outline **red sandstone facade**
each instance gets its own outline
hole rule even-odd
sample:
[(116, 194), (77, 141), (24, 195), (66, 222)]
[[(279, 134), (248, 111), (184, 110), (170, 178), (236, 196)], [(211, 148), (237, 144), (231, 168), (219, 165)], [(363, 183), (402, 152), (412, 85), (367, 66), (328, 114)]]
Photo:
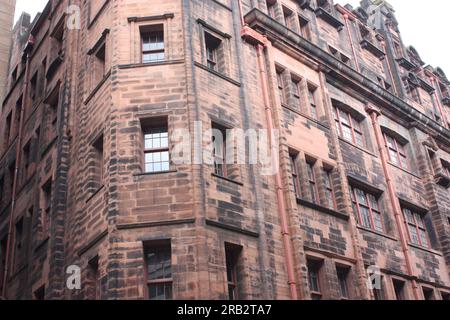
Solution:
[[(149, 298), (210, 299), (450, 299), (450, 229), (450, 83), (441, 69), (426, 66), (414, 48), (404, 47), (393, 10), (386, 2), (365, 0), (358, 9), (336, 5), (330, 0), (103, 0), (71, 1), (51, 0), (36, 21), (22, 20), (15, 37), (9, 80), (0, 120), (0, 268), (2, 296), (7, 299), (145, 299)], [(261, 165), (180, 165), (166, 159), (176, 145), (170, 134), (180, 127), (194, 133), (196, 120), (205, 128), (280, 129), (278, 175), (262, 175)], [(68, 288), (68, 267), (77, 265), (81, 271), (81, 289)], [(377, 266), (381, 272), (381, 287), (370, 290), (366, 269)]]

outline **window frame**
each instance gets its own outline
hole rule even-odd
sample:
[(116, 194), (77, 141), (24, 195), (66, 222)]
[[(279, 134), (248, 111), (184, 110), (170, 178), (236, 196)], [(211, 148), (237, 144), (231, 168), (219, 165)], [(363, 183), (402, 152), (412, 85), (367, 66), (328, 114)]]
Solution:
[[(172, 247), (170, 239), (166, 241), (162, 240), (160, 241), (156, 241), (153, 243), (148, 244), (144, 244), (144, 253), (145, 287), (145, 296), (146, 300), (154, 300), (159, 301), (156, 299), (151, 299), (150, 296), (150, 289), (149, 291), (150, 286), (166, 285), (170, 285), (172, 289), (171, 290), (171, 299), (162, 299), (165, 300), (174, 300), (173, 289), (173, 270)], [(162, 250), (168, 250), (170, 258), (170, 271), (171, 277), (169, 278), (153, 279), (149, 279), (149, 270), (148, 257), (149, 253), (154, 253)]]
[[(231, 301), (240, 300), (239, 287), (239, 274), (238, 270), (239, 260), (243, 250), (242, 246), (237, 245), (225, 242), (225, 256), (226, 274), (228, 293), (228, 299)], [(231, 275), (231, 280), (229, 276), (229, 275)]]
[[(406, 144), (401, 144), (397, 138), (384, 132), (383, 134), (386, 150), (387, 148), (388, 158), (391, 163), (405, 170), (411, 170), (409, 160), (406, 149)], [(395, 153), (395, 158), (392, 157), (391, 151)], [(392, 140), (393, 144), (389, 142), (389, 139)], [(402, 161), (403, 158), (404, 164)]]
[[(149, 63), (158, 63), (163, 62), (167, 60), (167, 54), (166, 50), (167, 45), (165, 28), (165, 24), (163, 22), (159, 23), (152, 24), (139, 26), (140, 48), (140, 61), (142, 64)], [(152, 44), (150, 35), (153, 33), (162, 33), (162, 40), (163, 48), (145, 50), (143, 46), (147, 44), (151, 45)], [(163, 58), (154, 60), (144, 61), (144, 56), (147, 54), (159, 54), (161, 53), (163, 54)], [(149, 39), (150, 43), (145, 43), (144, 40)], [(161, 44), (161, 42), (154, 42), (157, 44)], [(144, 35), (148, 36), (144, 39)], [(155, 30), (150, 30), (154, 28)], [(158, 37), (155, 38), (158, 40)]]
[(277, 67), (276, 72), (276, 74), (277, 86), (279, 94), (280, 101), (282, 106), (286, 105), (287, 101), (286, 88), (286, 86), (284, 78), (284, 74), (285, 70), (279, 69)]
[[(143, 172), (147, 174), (153, 174), (164, 173), (170, 171), (171, 164), (170, 151), (170, 138), (168, 121), (168, 117), (159, 117), (155, 118), (141, 119), (141, 123), (143, 143)], [(158, 134), (160, 135), (159, 139), (160, 147), (150, 148), (146, 148), (146, 144), (147, 136), (154, 135)], [(155, 161), (147, 162), (147, 155), (160, 153), (161, 154), (167, 152), (168, 154), (168, 161)], [(153, 165), (158, 162), (161, 166), (161, 170), (157, 170), (147, 171), (147, 164), (151, 164)], [(167, 170), (162, 170), (162, 164), (167, 162), (168, 166)], [(167, 146), (162, 146), (162, 140), (167, 138)], [(166, 134), (167, 136), (161, 136), (161, 134)], [(151, 138), (152, 141), (156, 139)]]
[(343, 300), (347, 300), (351, 298), (348, 283), (348, 279), (350, 275), (351, 269), (351, 267), (336, 265), (336, 274), (338, 279), (339, 287), (339, 291), (341, 296), (340, 299)]
[(310, 192), (311, 198), (311, 202), (315, 204), (320, 205), (320, 196), (319, 191), (316, 174), (314, 169), (318, 161), (306, 158), (307, 174), (308, 181), (308, 185)]
[[(378, 232), (384, 232), (383, 216), (380, 205), (380, 197), (365, 190), (359, 187), (351, 185), (351, 194), (352, 202), (356, 211), (358, 218), (358, 224), (364, 227), (372, 230)], [(367, 226), (363, 217), (361, 207), (362, 207), (368, 210), (370, 220), (370, 226)], [(357, 190), (363, 193), (365, 200), (366, 204), (361, 204), (357, 196)], [(381, 230), (377, 229), (374, 216), (374, 212), (379, 215), (380, 220)], [(370, 200), (369, 195), (375, 199), (375, 203), (377, 204), (377, 208), (372, 207), (373, 203)]]
[(294, 154), (292, 151), (289, 155), (290, 159), (291, 173), (292, 180), (294, 187), (294, 192), (296, 196), (296, 198), (301, 198), (301, 186), (299, 177), (300, 177), (298, 170), (298, 168), (296, 163), (298, 156), (298, 154)]
[[(338, 132), (340, 137), (346, 141), (350, 142), (359, 147), (366, 148), (366, 142), (364, 136), (363, 129), (362, 131), (361, 121), (359, 121), (349, 112), (341, 110), (339, 107), (333, 106), (333, 114), (335, 122), (337, 126)], [(352, 137), (351, 141), (346, 138), (344, 132), (344, 127), (349, 129)], [(341, 113), (345, 114), (348, 118), (349, 125), (343, 123)], [(356, 134), (358, 134), (361, 138), (361, 143), (359, 143)]]
[[(329, 202), (329, 197), (331, 194), (331, 200), (333, 204), (332, 208), (329, 209), (337, 210), (337, 204), (334, 187), (333, 185), (332, 176), (331, 176), (334, 169), (332, 168), (328, 168), (324, 167), (322, 168), (323, 172), (325, 181), (324, 189), (326, 197), (327, 202)], [(327, 203), (328, 208), (330, 203)]]
[[(228, 170), (226, 161), (227, 159), (227, 132), (228, 128), (216, 122), (212, 121), (211, 124), (211, 141), (213, 150), (212, 151), (213, 163), (214, 171), (215, 175), (226, 178), (228, 175)], [(217, 130), (221, 132), (222, 138), (221, 148), (222, 156), (221, 156), (216, 153), (215, 140), (212, 139), (216, 137), (214, 137), (213, 130)], [(219, 159), (221, 163), (217, 162)]]
[[(321, 275), (321, 272), (324, 261), (319, 259), (311, 258), (307, 258), (307, 267), (308, 285), (310, 290), (311, 298), (314, 300), (322, 300), (323, 298)], [(312, 285), (314, 279), (314, 286)]]
[[(408, 207), (402, 206), (402, 212), (405, 225), (410, 243), (417, 246), (428, 249), (431, 248), (431, 245), (428, 234), (424, 219), (424, 215), (419, 213), (415, 210)], [(411, 227), (415, 229), (417, 240), (418, 243), (414, 242), (413, 237), (411, 233)], [(407, 212), (411, 213), (412, 221), (406, 216), (408, 216)], [(423, 240), (427, 240), (424, 246)], [(418, 216), (421, 219), (418, 222)]]

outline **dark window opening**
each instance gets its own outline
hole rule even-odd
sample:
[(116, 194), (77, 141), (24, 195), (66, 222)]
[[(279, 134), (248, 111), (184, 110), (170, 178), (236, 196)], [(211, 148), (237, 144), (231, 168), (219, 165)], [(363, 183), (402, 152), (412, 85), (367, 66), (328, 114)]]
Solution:
[(292, 180), (295, 194), (297, 198), (301, 198), (301, 191), (299, 175), (298, 170), (296, 163), (296, 162), (298, 155), (299, 154), (294, 153), (290, 153), (290, 161)]
[(242, 252), (242, 247), (235, 245), (226, 243), (225, 246), (226, 262), (227, 278), (228, 292), (229, 300), (236, 300), (240, 299), (239, 294), (239, 272), (238, 267), (240, 256)]
[(34, 292), (34, 299), (37, 300), (45, 300), (45, 285), (41, 287)]
[(30, 141), (24, 146), (23, 151), (23, 159), (22, 178), (22, 183), (25, 183), (27, 180), (29, 176), (29, 172), (31, 163), (32, 162), (31, 155), (31, 141)]
[(171, 248), (171, 241), (158, 241), (149, 244), (145, 250), (146, 273), (147, 287), (147, 292), (149, 300), (170, 300), (173, 298), (172, 293), (172, 282), (173, 284), (172, 273)]
[(104, 139), (103, 134), (99, 137), (98, 137), (92, 145), (92, 159), (93, 171), (92, 169), (93, 180), (95, 184), (95, 188), (97, 189), (101, 187), (103, 183), (104, 171), (104, 158), (103, 141)]
[(38, 72), (36, 71), (34, 75), (32, 77), (30, 81), (30, 98), (32, 102), (32, 104), (34, 104), (37, 98), (37, 94), (38, 78)]
[(350, 271), (350, 268), (346, 267), (336, 267), (337, 274), (338, 278), (340, 292), (341, 298), (345, 299), (349, 299), (350, 297), (348, 287), (348, 279)]
[(40, 216), (41, 222), (41, 226), (43, 234), (46, 235), (48, 232), (50, 225), (51, 204), (52, 198), (52, 180), (51, 178), (42, 186), (41, 191), (41, 206), (40, 208), (41, 212)]
[(219, 38), (215, 37), (206, 31), (204, 35), (205, 37), (206, 60), (207, 66), (208, 68), (215, 71), (219, 71), (219, 58), (220, 60), (222, 42)]
[(277, 3), (276, 0), (267, 0), (266, 2), (268, 13), (268, 14), (271, 18), (276, 19), (276, 7)]
[(157, 25), (146, 26), (141, 29), (142, 51), (142, 63), (160, 62), (165, 60), (165, 52), (164, 31), (164, 27), (161, 23)]
[(94, 55), (94, 77), (95, 81), (94, 83), (95, 85), (99, 83), (103, 80), (106, 74), (106, 43), (103, 43), (99, 49), (98, 49)]
[(319, 260), (312, 259), (308, 259), (307, 263), (308, 271), (308, 281), (310, 289), (311, 294), (311, 298), (314, 300), (321, 300), (322, 298), (320, 274), (323, 263), (323, 261)]
[(393, 284), (395, 295), (396, 300), (406, 300), (405, 291), (405, 283), (406, 282), (394, 279), (393, 280)]
[(299, 15), (300, 28), (300, 32), (302, 37), (310, 41), (311, 41), (311, 34), (310, 25), (308, 20), (300, 16)]
[(434, 290), (431, 288), (426, 288), (424, 287), (422, 288), (423, 292), (424, 300), (435, 300), (434, 294)]
[(8, 115), (6, 119), (5, 127), (4, 132), (4, 146), (3, 146), (5, 150), (8, 148), (10, 139), (11, 138), (12, 120), (12, 110)]
[(284, 21), (285, 26), (290, 29), (295, 31), (296, 30), (295, 21), (295, 17), (292, 10), (289, 9), (283, 6), (282, 8)]
[(323, 168), (323, 172), (325, 185), (326, 205), (328, 208), (333, 209), (337, 209), (337, 205), (333, 186), (332, 179), (332, 175), (333, 169), (325, 168)]
[(100, 300), (101, 298), (101, 281), (99, 271), (99, 258), (100, 257), (96, 256), (88, 262), (87, 268), (88, 276), (87, 296), (88, 296), (90, 300)]
[(20, 268), (22, 260), (23, 246), (23, 227), (24, 223), (23, 222), (23, 218), (22, 218), (16, 223), (15, 228), (15, 240), (14, 245), (15, 243), (14, 250), (14, 263), (13, 261), (14, 266), (13, 270), (16, 271)]
[(315, 204), (319, 204), (319, 194), (315, 170), (315, 160), (307, 158), (306, 160), (307, 170), (308, 182), (311, 200), (311, 202)]
[(18, 70), (17, 65), (16, 67), (13, 71), (11, 75), (11, 84), (14, 85), (17, 80), (18, 72)]

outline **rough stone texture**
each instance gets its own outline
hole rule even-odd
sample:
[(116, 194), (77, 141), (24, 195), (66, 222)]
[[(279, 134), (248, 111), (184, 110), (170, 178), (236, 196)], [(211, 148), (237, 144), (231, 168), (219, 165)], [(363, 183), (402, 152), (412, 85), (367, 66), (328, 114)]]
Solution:
[[(225, 242), (243, 247), (237, 266), (240, 299), (289, 299), (288, 275), (274, 177), (263, 175), (261, 165), (227, 164), (227, 179), (214, 175), (213, 165), (172, 164), (168, 173), (144, 174), (142, 126), (148, 118), (166, 117), (169, 133), (182, 128), (194, 133), (196, 121), (207, 131), (213, 121), (228, 128), (259, 129), (268, 128), (255, 46), (241, 38), (241, 19), (238, 0), (153, 0), (151, 6), (144, 0), (70, 1), (80, 7), (81, 29), (65, 29), (59, 45), (56, 38), (69, 1), (50, 1), (39, 19), (15, 29), (10, 69), (19, 66), (17, 83), (10, 82), (0, 119), (0, 179), (3, 183), (0, 207), (1, 259), (7, 245), (13, 248), (7, 285), (7, 299), (40, 299), (43, 287), (46, 299), (146, 299), (144, 248), (155, 241), (170, 239), (174, 299), (227, 299)], [(437, 184), (435, 176), (442, 168), (441, 159), (450, 163), (450, 147), (444, 89), (450, 85), (438, 69), (422, 68), (418, 74), (424, 81), (417, 89), (422, 103), (416, 103), (404, 91), (402, 77), (409, 74), (394, 55), (393, 39), (402, 44), (394, 19), (386, 28), (386, 3), (373, 9), (370, 1), (364, 1), (362, 10), (370, 12), (369, 38), (377, 48), (384, 37), (388, 53), (382, 59), (361, 45), (363, 39), (357, 23), (367, 24), (360, 10), (349, 21), (352, 44), (345, 25), (342, 30), (316, 14), (316, 1), (302, 7), (301, 1), (275, 1), (275, 20), (252, 19), (255, 9), (267, 14), (266, 1), (242, 0), (242, 11), (251, 27), (265, 34), (271, 43), (263, 52), (275, 129), (280, 129), (280, 171), (292, 245), (296, 286), (300, 297), (309, 300), (308, 261), (321, 261), (320, 278), (322, 299), (341, 299), (337, 266), (346, 268), (349, 299), (373, 299), (367, 287), (365, 268), (376, 264), (382, 271), (385, 298), (396, 299), (391, 279), (405, 280), (406, 297), (412, 298), (412, 278), (421, 286), (434, 289), (437, 300), (450, 291), (449, 190)], [(402, 202), (423, 210), (431, 249), (408, 245), (414, 273), (409, 275), (399, 238), (405, 227), (398, 228), (394, 215), (393, 200), (387, 191), (387, 181), (367, 106), (380, 109), (379, 127), (403, 140), (410, 167), (407, 171), (392, 164), (387, 165), (397, 196)], [(382, 213), (383, 233), (362, 227), (351, 206), (350, 183), (377, 192)], [(10, 138), (5, 141), (8, 118), (17, 119), (17, 104), (25, 88), (26, 73), (20, 60), (30, 31), (35, 40), (29, 63), (29, 76), (38, 75), (37, 98), (26, 96), (21, 140), (17, 139), (19, 126), (12, 121)], [(140, 28), (153, 24), (163, 24), (165, 41), (165, 62), (141, 64)], [(336, 129), (332, 108), (336, 104), (361, 120), (364, 148), (342, 139)], [(210, 71), (205, 65), (204, 30), (222, 39), (218, 72)], [(321, 55), (313, 56), (292, 40), (300, 30), (298, 14), (309, 20), (310, 40)], [(67, 266), (81, 267), (82, 290), (66, 289)], [(22, 248), (17, 249), (15, 231), (7, 244), (8, 221), (12, 214), (14, 225), (24, 217)], [(16, 147), (20, 149), (19, 180), (12, 213), (11, 167), (16, 159)], [(319, 201), (314, 204), (307, 174), (307, 161), (313, 161)], [(329, 169), (337, 208), (328, 208), (324, 168)], [(295, 196), (289, 157), (295, 152), (300, 191)], [(386, 97), (395, 94), (421, 114), (407, 113)], [(287, 103), (281, 104), (275, 72), (282, 72)], [(105, 44), (104, 70), (99, 74), (94, 51)], [(93, 143), (103, 136), (103, 165), (96, 160)], [(282, 5), (293, 11), (292, 33), (284, 25)], [(308, 97), (308, 88), (313, 88), (317, 114), (314, 120)], [(421, 64), (415, 50), (403, 48), (405, 58)], [(430, 96), (429, 77), (434, 77), (441, 88)], [(24, 150), (29, 142), (31, 161), (25, 173)], [(345, 71), (358, 68), (361, 82), (347, 76)], [(299, 106), (291, 80), (300, 81)], [(348, 58), (337, 68), (329, 68), (343, 54)], [(344, 22), (344, 16), (332, 5), (334, 17)], [(93, 280), (92, 264), (99, 266)], [(57, 96), (58, 105), (51, 107)]]

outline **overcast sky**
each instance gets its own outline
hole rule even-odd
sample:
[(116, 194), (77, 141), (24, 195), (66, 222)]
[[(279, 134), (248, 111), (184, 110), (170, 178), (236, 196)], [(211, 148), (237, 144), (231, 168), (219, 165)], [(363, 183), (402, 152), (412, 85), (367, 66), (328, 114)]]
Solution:
[[(425, 2), (421, 0), (388, 0), (395, 7), (397, 19), (399, 20), (400, 28), (405, 45), (413, 45), (417, 50), (424, 61), (434, 67), (439, 66), (446, 72), (447, 76), (450, 77), (450, 15), (450, 1), (436, 0), (428, 0)], [(42, 10), (47, 2), (47, 0), (17, 0), (16, 19), (23, 10), (29, 13), (34, 17), (37, 12)], [(355, 7), (359, 6), (359, 0), (336, 0), (334, 1), (343, 5), (349, 3)]]

